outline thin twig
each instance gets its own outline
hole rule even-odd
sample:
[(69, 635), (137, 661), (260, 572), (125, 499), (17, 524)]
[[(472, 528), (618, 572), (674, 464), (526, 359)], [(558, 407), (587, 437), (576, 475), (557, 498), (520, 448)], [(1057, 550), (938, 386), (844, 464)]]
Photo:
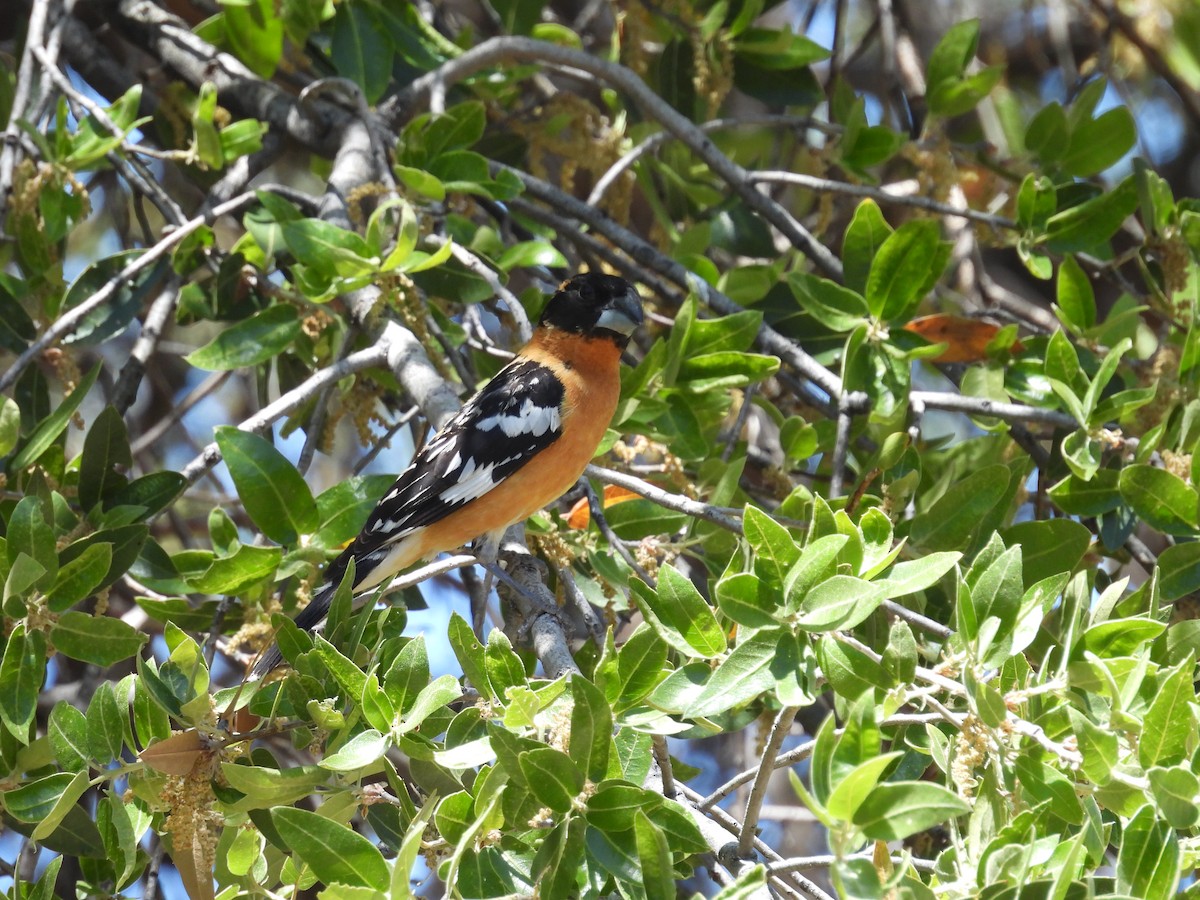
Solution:
[(666, 508), (709, 521), (739, 535), (744, 532), (741, 523), (714, 507), (679, 494), (675, 494), (650, 484), (636, 477), (592, 464), (585, 471), (586, 476), (627, 489)]
[(762, 754), (762, 760), (749, 797), (741, 826), (738, 842), (738, 855), (743, 858), (748, 858), (752, 852), (757, 831), (758, 818), (765, 798), (771, 775), (775, 768), (774, 764), (784, 740), (790, 731), (792, 723), (798, 711), (798, 707), (790, 706), (783, 708), (780, 712)]
[(8, 200), (12, 192), (14, 173), (18, 155), (24, 136), (19, 124), (25, 118), (37, 86), (35, 82), (35, 53), (42, 48), (51, 4), (50, 0), (34, 0), (28, 19), (22, 56), (19, 64), (6, 126), (0, 148), (0, 221), (6, 221)]
[(675, 799), (677, 795), (677, 790), (672, 768), (669, 752), (665, 737), (661, 735), (652, 735), (652, 749), (655, 761), (658, 765), (661, 773), (663, 789), (663, 796), (669, 799)]
[[(275, 421), (302, 405), (325, 385), (367, 368), (385, 364), (390, 351), (385, 342), (381, 342), (369, 348), (355, 353), (338, 363), (316, 372), (302, 383), (242, 422), (237, 426), (241, 431), (257, 432), (268, 427)], [(205, 447), (203, 451), (183, 469), (182, 473), (190, 486), (222, 459), (218, 445), (214, 442)]]
[(938, 622), (909, 609), (896, 601), (886, 600), (881, 606), (899, 618), (920, 629), (941, 639), (947, 639), (953, 636), (954, 631), (948, 627)]
[(625, 544), (613, 530), (604, 513), (602, 501), (590, 483), (589, 479), (585, 477), (580, 480), (587, 497), (591, 517), (609, 544), (643, 582), (654, 589), (656, 580), (638, 563)]
[(949, 216), (969, 219), (1001, 229), (1014, 229), (1018, 226), (1015, 221), (1005, 217), (944, 203), (910, 192), (911, 185), (885, 185), (878, 187), (859, 185), (789, 171), (751, 171), (746, 174), (753, 181), (786, 183), (815, 191), (872, 199), (882, 204), (892, 204), (927, 210)]
[(214, 208), (209, 214), (191, 219), (165, 236), (156, 244), (130, 263), (86, 300), (63, 314), (38, 337), (0, 378), (0, 392), (10, 388), (27, 366), (46, 349), (73, 331), (86, 317), (109, 301), (121, 286), (162, 259), (187, 236), (221, 216), (238, 210), (257, 200), (254, 192), (248, 192)]
[(171, 407), (167, 415), (156, 422), (132, 444), (132, 454), (137, 455), (154, 445), (170, 428), (176, 424), (198, 403), (222, 385), (233, 373), (228, 370), (211, 373), (179, 402)]
[(431, 234), (424, 239), (426, 243), (438, 248), (450, 242), (451, 255), (462, 265), (485, 281), (501, 301), (516, 325), (518, 334), (522, 343), (527, 342), (532, 334), (532, 328), (525, 310), (520, 301), (500, 279), (499, 274), (487, 265), (475, 254), (463, 246), (440, 236)]
[(655, 93), (631, 69), (575, 49), (523, 37), (505, 36), (491, 38), (416, 80), (380, 107), (380, 113), (394, 127), (415, 110), (426, 105), (432, 95), (488, 67), (503, 63), (532, 62), (578, 71), (599, 79), (624, 92), (647, 117), (658, 122), (687, 146), (753, 210), (785, 236), (792, 245), (808, 256), (827, 274), (840, 278), (842, 269), (840, 260), (799, 223), (786, 209), (751, 184), (745, 170), (722, 153), (704, 132)]
[[(619, 247), (639, 265), (651, 268), (685, 290), (696, 294), (707, 307), (724, 316), (744, 311), (743, 307), (630, 230), (623, 227), (592, 207), (543, 180), (515, 168), (493, 164), (497, 170), (507, 171), (521, 180), (530, 195), (563, 211), (591, 228)], [(832, 397), (840, 396), (842, 389), (839, 377), (816, 361), (796, 343), (769, 326), (762, 325), (755, 340), (764, 351), (775, 355)]]
[(1080, 426), (1073, 417), (1060, 411), (1029, 406), (1021, 404), (999, 402), (984, 398), (967, 396), (948, 392), (912, 391), (910, 395), (910, 403), (920, 402), (927, 408), (965, 413), (969, 415), (999, 418), (1007, 421), (1039, 423), (1072, 430)]

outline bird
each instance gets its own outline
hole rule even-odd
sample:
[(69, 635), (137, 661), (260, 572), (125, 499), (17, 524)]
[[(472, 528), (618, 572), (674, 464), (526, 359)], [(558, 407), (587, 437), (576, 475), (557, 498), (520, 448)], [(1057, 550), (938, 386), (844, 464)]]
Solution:
[[(335, 591), (354, 560), (354, 593), (368, 590), (415, 563), (473, 542), (480, 560), (494, 560), (503, 531), (557, 499), (577, 482), (599, 445), (614, 414), (620, 394), (620, 359), (635, 330), (643, 323), (642, 300), (634, 287), (622, 277), (587, 271), (565, 280), (546, 304), (530, 339), (517, 354), (423, 445), (369, 515), (360, 533), (325, 570), (322, 586), (294, 620), (299, 629), (311, 632), (322, 629)], [(254, 674), (261, 677), (284, 662), (277, 645), (272, 645), (255, 665)]]

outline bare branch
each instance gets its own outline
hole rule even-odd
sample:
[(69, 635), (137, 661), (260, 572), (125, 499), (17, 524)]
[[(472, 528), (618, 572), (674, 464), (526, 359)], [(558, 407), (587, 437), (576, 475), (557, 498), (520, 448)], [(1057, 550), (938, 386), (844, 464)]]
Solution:
[(166, 257), (169, 252), (186, 237), (223, 215), (240, 210), (256, 200), (255, 193), (248, 192), (214, 208), (207, 214), (193, 218), (174, 230), (128, 265), (85, 301), (65, 312), (32, 343), (0, 378), (0, 392), (9, 389), (28, 365), (46, 349), (70, 333), (92, 312), (107, 303), (120, 287), (135, 276)]
[(717, 508), (678, 494), (671, 493), (648, 483), (637, 477), (591, 464), (585, 471), (586, 477), (593, 478), (625, 488), (664, 507), (709, 521), (737, 534), (742, 534), (742, 524)]
[(762, 754), (762, 759), (748, 800), (741, 827), (738, 843), (738, 855), (743, 858), (749, 857), (753, 850), (753, 840), (756, 835), (758, 818), (781, 745), (788, 734), (799, 708), (789, 706), (781, 709)]
[[(257, 432), (269, 427), (272, 423), (305, 403), (327, 384), (367, 368), (384, 364), (389, 358), (391, 349), (386, 341), (380, 341), (368, 349), (352, 354), (344, 360), (316, 372), (302, 383), (236, 426), (242, 431)], [(214, 441), (205, 447), (202, 453), (181, 471), (190, 486), (221, 460), (221, 452)]]
[(871, 199), (883, 204), (891, 204), (927, 210), (944, 215), (968, 219), (1000, 229), (1016, 229), (1016, 222), (1005, 217), (944, 203), (913, 193), (914, 184), (906, 182), (878, 187), (854, 184), (787, 171), (749, 171), (746, 176), (753, 181), (785, 183), (817, 191)]
[(787, 210), (753, 186), (743, 168), (721, 153), (706, 134), (657, 95), (630, 69), (578, 50), (523, 37), (504, 36), (492, 38), (469, 50), (440, 68), (419, 78), (380, 107), (380, 114), (395, 127), (416, 109), (424, 108), (434, 94), (488, 67), (502, 63), (535, 62), (576, 70), (602, 80), (627, 94), (646, 116), (660, 123), (698, 156), (751, 208), (782, 233), (795, 247), (808, 256), (827, 274), (840, 278), (841, 261), (809, 233)]

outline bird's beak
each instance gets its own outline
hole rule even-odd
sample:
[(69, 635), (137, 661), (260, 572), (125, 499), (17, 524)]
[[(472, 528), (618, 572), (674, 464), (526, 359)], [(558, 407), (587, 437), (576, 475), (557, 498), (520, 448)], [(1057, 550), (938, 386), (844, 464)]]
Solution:
[(644, 320), (641, 298), (634, 287), (630, 286), (627, 291), (611, 300), (602, 310), (596, 322), (596, 326), (628, 337)]

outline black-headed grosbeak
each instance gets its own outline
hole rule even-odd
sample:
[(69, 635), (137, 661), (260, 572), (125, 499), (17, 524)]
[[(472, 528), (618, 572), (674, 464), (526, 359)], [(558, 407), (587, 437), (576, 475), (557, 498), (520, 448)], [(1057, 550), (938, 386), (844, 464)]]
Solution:
[[(594, 454), (613, 416), (619, 397), (619, 365), (622, 352), (644, 317), (640, 297), (631, 285), (619, 277), (587, 272), (565, 281), (548, 302), (529, 343), (435, 435), (427, 441), (370, 514), (361, 532), (326, 570), (324, 584), (294, 620), (300, 629), (311, 631), (322, 627), (336, 586), (340, 583), (352, 558), (355, 562), (355, 592), (370, 589), (416, 562), (475, 541), (479, 557), (492, 560), (504, 531), (559, 497), (575, 483)], [(283, 660), (273, 645), (255, 667), (258, 674), (269, 672)]]

